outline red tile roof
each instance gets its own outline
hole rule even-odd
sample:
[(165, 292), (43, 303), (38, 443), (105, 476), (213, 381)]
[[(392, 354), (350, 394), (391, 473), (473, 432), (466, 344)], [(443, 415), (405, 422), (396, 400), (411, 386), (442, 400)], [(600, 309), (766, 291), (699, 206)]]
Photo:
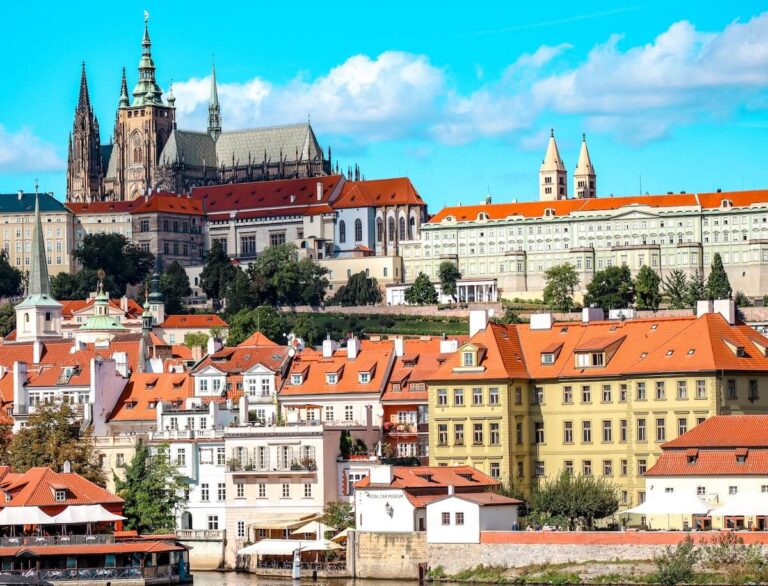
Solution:
[[(73, 505), (112, 504), (122, 504), (123, 500), (103, 488), (75, 473), (59, 473), (49, 468), (38, 467), (30, 469), (24, 473), (7, 473), (0, 481), (0, 489), (5, 495), (10, 494), (12, 498), (8, 502), (4, 496), (0, 504), (0, 508), (7, 507), (33, 506), (44, 507), (57, 507)], [(67, 492), (65, 501), (55, 501), (55, 489), (65, 488)]]
[(454, 497), (472, 502), (481, 506), (517, 505), (523, 504), (524, 501), (502, 495), (488, 491), (484, 492), (470, 493), (461, 493), (445, 496), (440, 499), (441, 500)]
[[(79, 312), (87, 308), (92, 308), (96, 300), (91, 299), (87, 300), (77, 300), (61, 301), (62, 309), (62, 315), (65, 319), (73, 317), (74, 313)], [(132, 299), (128, 299), (127, 305), (128, 309), (127, 313), (129, 318), (140, 318), (143, 311), (142, 307)], [(122, 312), (122, 308), (120, 299), (110, 299), (110, 305)]]
[(129, 213), (143, 202), (143, 200), (138, 200), (114, 201), (80, 203), (70, 202), (64, 204), (70, 211), (76, 215)]
[[(273, 208), (282, 210), (281, 214), (291, 210), (301, 210), (293, 213), (300, 213), (308, 207), (327, 206), (339, 183), (343, 177), (339, 175), (298, 179), (291, 179), (197, 187), (192, 190), (192, 197), (202, 200), (210, 220), (214, 219), (210, 214), (233, 211), (237, 212), (239, 218), (243, 212)], [(322, 184), (322, 195), (319, 201), (317, 197), (317, 183)]]
[(168, 315), (159, 327), (166, 329), (179, 328), (177, 329), (198, 328), (205, 328), (220, 327), (225, 328), (229, 326), (222, 318), (215, 314), (192, 314), (190, 315)]
[(15, 557), (22, 553), (28, 553), (35, 557), (74, 555), (102, 555), (112, 553), (156, 553), (176, 551), (181, 551), (185, 549), (182, 545), (169, 541), (146, 541), (142, 540), (109, 544), (81, 545), (36, 546), (0, 547), (0, 557)]
[[(482, 472), (470, 466), (436, 467), (420, 466), (418, 467), (394, 467), (393, 472), (393, 481), (386, 487), (393, 488), (411, 489), (426, 488), (445, 488), (452, 486), (459, 488), (488, 488), (498, 485), (499, 482)], [(355, 484), (355, 488), (383, 487), (385, 485), (372, 485), (369, 475)]]
[(200, 216), (204, 215), (204, 206), (201, 200), (184, 195), (179, 195), (162, 192), (151, 195), (148, 200), (140, 197), (136, 201), (141, 203), (131, 212), (132, 214), (151, 213), (161, 213)]
[(157, 402), (183, 402), (193, 395), (193, 387), (189, 373), (134, 373), (130, 378), (116, 404), (110, 417), (110, 421), (153, 421), (157, 418), (156, 407)]
[(235, 347), (226, 347), (215, 353), (207, 356), (195, 367), (194, 372), (197, 373), (211, 366), (222, 372), (232, 374), (241, 374), (258, 364), (265, 366), (271, 370), (279, 373), (288, 356), (288, 347), (274, 345), (272, 346), (248, 347), (239, 346)]
[(270, 346), (277, 346), (277, 344), (271, 340), (259, 331), (257, 331), (238, 345), (241, 347), (247, 347)]
[(408, 177), (404, 177), (397, 178), (362, 181), (349, 181), (345, 182), (338, 197), (332, 204), (332, 208), (384, 207), (390, 205), (407, 205), (426, 206), (425, 202), (418, 193)]
[(671, 476), (768, 476), (768, 449), (749, 450), (743, 462), (737, 461), (738, 450), (719, 449), (700, 451), (691, 463), (688, 456), (684, 450), (664, 451), (655, 464), (644, 475), (648, 477)]
[(696, 448), (700, 449), (723, 448), (760, 448), (768, 450), (768, 415), (717, 415), (709, 418), (677, 438), (663, 445), (662, 449), (677, 449)]

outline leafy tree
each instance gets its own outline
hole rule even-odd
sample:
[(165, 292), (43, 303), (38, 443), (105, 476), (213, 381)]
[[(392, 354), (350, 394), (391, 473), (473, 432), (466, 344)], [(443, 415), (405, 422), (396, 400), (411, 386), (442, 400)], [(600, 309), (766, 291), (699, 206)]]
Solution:
[(709, 276), (707, 282), (707, 294), (709, 299), (730, 299), (732, 293), (732, 289), (726, 272), (723, 265), (721, 257), (719, 253), (715, 253), (713, 259)]
[(449, 295), (455, 302), (457, 291), (457, 281), (463, 276), (455, 263), (448, 261), (443, 261), (438, 268), (438, 276), (441, 286), (441, 290), (444, 295)]
[(752, 302), (748, 296), (742, 291), (737, 291), (734, 296), (734, 300), (737, 307), (752, 307)]
[(113, 280), (115, 285), (117, 295), (124, 295), (127, 285), (134, 285), (143, 281), (145, 277), (154, 268), (154, 258), (151, 253), (141, 250), (122, 234), (110, 233), (93, 233), (85, 236), (81, 244), (74, 252), (75, 258), (80, 261), (84, 269), (90, 269), (94, 271), (101, 269), (105, 270)]
[(282, 340), (287, 330), (286, 320), (274, 307), (262, 306), (252, 310), (242, 310), (229, 319), (229, 332), (227, 344), (231, 346), (237, 345), (245, 340), (258, 330), (271, 340), (278, 341)]
[[(99, 277), (96, 270), (92, 269), (84, 269), (72, 274), (62, 272), (51, 278), (51, 292), (53, 297), (58, 300), (80, 300), (87, 299), (90, 294), (98, 290)], [(121, 297), (126, 289), (118, 284), (112, 274), (106, 273), (104, 279), (104, 290), (112, 297)]]
[(266, 248), (260, 256), (248, 267), (248, 272), (257, 305), (292, 306), (303, 304), (317, 306), (322, 302), (328, 285), (327, 270), (309, 258), (299, 260), (297, 246), (287, 243)]
[(12, 419), (8, 416), (0, 416), (0, 466), (5, 466), (9, 465), (9, 448), (13, 437), (12, 430)]
[(512, 306), (507, 306), (504, 311), (503, 315), (498, 317), (492, 318), (493, 323), (498, 323), (506, 325), (509, 324), (515, 324), (522, 323), (521, 319)]
[(405, 301), (410, 304), (415, 305), (429, 305), (436, 304), (438, 299), (437, 291), (425, 273), (420, 272), (413, 283), (405, 292)]
[(703, 274), (697, 270), (687, 282), (685, 293), (685, 306), (689, 307), (695, 311), (697, 304), (698, 301), (707, 299), (706, 285)]
[(634, 299), (633, 283), (628, 266), (612, 266), (596, 272), (592, 280), (587, 287), (587, 293), (585, 297), (585, 306), (594, 306), (606, 309), (613, 309), (630, 307)]
[(174, 531), (177, 512), (185, 501), (183, 489), (185, 484), (176, 467), (169, 461), (169, 445), (158, 446), (154, 454), (143, 441), (138, 440), (134, 457), (125, 469), (125, 480), (115, 477), (117, 495), (124, 499), (124, 513), (127, 518), (126, 529), (137, 530), (140, 534), (165, 533)]
[(29, 418), (27, 427), (20, 429), (13, 437), (8, 448), (8, 462), (15, 471), (23, 472), (33, 467), (49, 467), (60, 472), (66, 460), (70, 462), (72, 471), (77, 473), (96, 483), (103, 485), (104, 479), (94, 446), (90, 430), (82, 431), (71, 407), (67, 404), (42, 403), (38, 405), (35, 412)]
[(579, 278), (576, 269), (568, 263), (555, 266), (547, 270), (545, 274), (546, 284), (543, 294), (544, 303), (557, 310), (565, 312), (570, 310), (574, 304), (573, 295), (575, 290), (579, 283)]
[(238, 267), (235, 270), (234, 276), (228, 284), (224, 293), (226, 300), (226, 311), (227, 315), (233, 315), (243, 310), (250, 310), (257, 306), (251, 288), (251, 283), (245, 272)]
[(18, 296), (22, 291), (22, 274), (20, 270), (10, 264), (8, 252), (3, 248), (0, 252), (0, 298), (9, 298)]
[(201, 287), (204, 292), (213, 302), (215, 308), (219, 306), (220, 301), (224, 296), (226, 290), (235, 275), (236, 270), (223, 248), (221, 241), (215, 240), (207, 255), (206, 264), (201, 273), (200, 280)]
[(196, 348), (206, 349), (209, 336), (201, 332), (191, 332), (184, 335), (183, 345), (191, 349)]
[(15, 329), (16, 325), (15, 309), (13, 303), (5, 303), (0, 306), (0, 337), (6, 337)]
[(659, 276), (653, 269), (646, 265), (643, 265), (638, 273), (635, 282), (635, 290), (638, 309), (649, 309), (654, 311), (658, 310), (661, 301), (660, 286), (661, 280)]
[(323, 515), (321, 522), (329, 527), (333, 527), (337, 532), (349, 528), (355, 529), (355, 513), (352, 505), (348, 503), (332, 502), (328, 502), (324, 507)]
[(689, 297), (688, 281), (685, 273), (679, 269), (673, 269), (666, 277), (663, 282), (662, 287), (663, 293), (668, 297), (670, 305), (670, 309), (683, 309), (690, 306)]
[(348, 280), (347, 284), (340, 287), (334, 296), (331, 302), (344, 306), (356, 306), (373, 305), (381, 302), (382, 296), (377, 280), (372, 277), (368, 277), (364, 271), (362, 271), (351, 276)]
[(693, 583), (695, 575), (694, 568), (700, 557), (700, 553), (689, 534), (685, 539), (673, 547), (668, 545), (663, 552), (654, 557), (654, 562), (657, 568), (654, 578), (655, 583), (671, 586), (682, 584)]
[(185, 310), (183, 299), (191, 295), (192, 293), (188, 276), (183, 266), (177, 261), (173, 261), (165, 270), (161, 276), (160, 283), (160, 288), (165, 298), (165, 310), (167, 314), (176, 314), (183, 313)]
[(293, 333), (304, 341), (305, 345), (310, 346), (319, 343), (322, 334), (315, 322), (308, 314), (298, 314), (292, 324), (292, 328)]
[(339, 449), (342, 459), (347, 460), (352, 453), (353, 449), (353, 441), (350, 432), (347, 430), (342, 430), (340, 437), (340, 442)]
[(580, 475), (575, 476), (564, 470), (560, 475), (552, 479), (547, 479), (533, 491), (531, 499), (531, 507), (534, 511), (568, 519), (570, 525), (573, 529), (578, 523), (591, 528), (596, 520), (610, 516), (618, 510), (618, 500), (615, 487), (603, 477)]

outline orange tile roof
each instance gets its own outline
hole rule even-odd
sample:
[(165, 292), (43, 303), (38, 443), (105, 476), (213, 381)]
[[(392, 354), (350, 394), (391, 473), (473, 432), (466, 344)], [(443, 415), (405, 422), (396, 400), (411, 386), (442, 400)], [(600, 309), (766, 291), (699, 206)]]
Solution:
[(426, 206), (425, 202), (418, 193), (408, 177), (404, 177), (398, 178), (361, 181), (348, 181), (344, 183), (340, 195), (332, 203), (333, 208), (381, 207), (391, 205), (407, 205)]
[(708, 209), (719, 208), (723, 199), (730, 199), (735, 207), (748, 206), (761, 203), (768, 205), (768, 190), (756, 190), (752, 191), (690, 194), (648, 195), (565, 200), (548, 202), (537, 201), (446, 207), (439, 212), (430, 220), (430, 224), (440, 223), (450, 215), (456, 221), (476, 221), (481, 212), (487, 214), (490, 220), (502, 220), (512, 216), (521, 216), (527, 218), (543, 217), (547, 208), (555, 211), (555, 216), (566, 216), (576, 213), (613, 210), (628, 206), (675, 207), (686, 207)]
[(720, 449), (700, 451), (691, 463), (685, 450), (664, 451), (655, 464), (646, 472), (645, 477), (674, 476), (768, 476), (768, 449), (749, 450), (743, 463), (737, 461), (738, 450)]
[[(87, 300), (75, 300), (61, 301), (62, 309), (62, 316), (65, 318), (72, 318), (75, 312), (79, 312), (87, 308), (92, 308), (96, 300), (91, 299)], [(127, 313), (129, 317), (139, 319), (144, 309), (132, 299), (128, 299), (128, 309)], [(117, 309), (122, 310), (120, 299), (110, 299), (110, 305)]]
[(156, 403), (164, 402), (184, 401), (193, 395), (193, 386), (189, 373), (133, 373), (116, 404), (110, 417), (110, 421), (151, 421), (156, 419)]
[(459, 351), (453, 354), (432, 374), (425, 378), (429, 381), (460, 380), (473, 380), (479, 377), (486, 379), (526, 379), (530, 378), (525, 362), (517, 329), (513, 326), (507, 326), (493, 323), (489, 323), (487, 327), (473, 336), (467, 343), (479, 347), (479, 365), (484, 371), (461, 371), (455, 372), (454, 369), (461, 366), (462, 350), (466, 345), (459, 348)]
[[(72, 505), (109, 504), (122, 504), (123, 500), (94, 483), (75, 473), (60, 473), (45, 467), (34, 467), (23, 473), (8, 473), (0, 482), (0, 489), (5, 495), (10, 494), (12, 498), (9, 502), (3, 497), (0, 507), (36, 506), (41, 507), (59, 507)], [(67, 492), (66, 501), (56, 501), (54, 491), (58, 488), (65, 488)]]
[(717, 415), (709, 418), (684, 434), (662, 446), (663, 450), (672, 449), (703, 448), (760, 448), (768, 450), (768, 415)]
[[(329, 358), (324, 358), (322, 353), (311, 349), (305, 349), (293, 359), (289, 372), (303, 375), (303, 382), (299, 385), (290, 385), (290, 374), (286, 376), (286, 380), (279, 392), (280, 397), (287, 397), (309, 395), (328, 395), (370, 393), (380, 393), (388, 378), (394, 352), (392, 344), (385, 344), (374, 350), (362, 345), (355, 360), (349, 360), (346, 348), (338, 350)], [(334, 384), (327, 384), (326, 373), (338, 373), (338, 381)], [(371, 372), (368, 383), (360, 383), (358, 374), (362, 372)]]
[(133, 541), (109, 544), (79, 545), (36, 546), (0, 547), (0, 557), (15, 557), (22, 553), (29, 554), (36, 557), (74, 555), (101, 555), (113, 553), (156, 553), (186, 550), (182, 545), (168, 541)]
[(459, 488), (476, 488), (481, 489), (496, 486), (499, 482), (482, 472), (470, 466), (454, 466), (450, 467), (428, 466), (421, 466), (417, 467), (394, 467), (393, 472), (393, 481), (387, 485), (372, 484), (369, 475), (356, 483), (355, 488), (364, 488), (381, 487), (409, 489), (424, 489), (445, 488), (452, 486)]
[(271, 340), (259, 331), (257, 331), (238, 345), (241, 347), (247, 347), (270, 346), (277, 346), (277, 344)]
[[(428, 393), (425, 386), (424, 390), (411, 390), (410, 384), (425, 383), (429, 375), (435, 372), (443, 362), (444, 358), (440, 351), (441, 340), (438, 336), (427, 339), (403, 339), (404, 355), (395, 359), (389, 382), (381, 398), (382, 402), (426, 402), (428, 398)], [(392, 390), (392, 383), (400, 384), (400, 391)], [(363, 343), (363, 348), (372, 343), (367, 341)], [(466, 336), (459, 337), (466, 341)], [(389, 345), (394, 341), (387, 341)]]
[(192, 314), (190, 315), (168, 315), (159, 327), (166, 329), (179, 328), (177, 329), (196, 328), (204, 328), (221, 327), (225, 328), (229, 326), (222, 318), (215, 314)]
[(130, 212), (131, 214), (152, 213), (164, 213), (200, 216), (204, 215), (204, 209), (203, 202), (198, 199), (183, 195), (179, 195), (161, 192), (151, 195), (148, 200), (142, 198), (136, 199), (140, 204)]
[(85, 203), (68, 202), (64, 204), (70, 211), (76, 215), (128, 213), (141, 204), (143, 200), (138, 200), (115, 201), (91, 202)]

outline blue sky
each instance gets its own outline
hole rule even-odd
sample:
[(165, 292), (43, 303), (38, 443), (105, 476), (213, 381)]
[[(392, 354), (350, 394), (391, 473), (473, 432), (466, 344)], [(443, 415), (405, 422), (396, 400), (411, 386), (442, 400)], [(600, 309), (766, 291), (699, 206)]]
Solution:
[(17, 2), (4, 6), (4, 89), (0, 94), (0, 193), (30, 188), (39, 176), (41, 188), (64, 198), (66, 146), (77, 96), (81, 60), (87, 63), (90, 91), (105, 142), (109, 141), (119, 92), (121, 66), (127, 66), (130, 88), (135, 83), (145, 8), (150, 14), (150, 30), (159, 83), (165, 90), (173, 79), (180, 127), (204, 128), (211, 55), (215, 55), (225, 129), (303, 121), (309, 114), (322, 145), (330, 145), (343, 167), (358, 162), (368, 178), (409, 175), (434, 212), (444, 205), (478, 203), (489, 191), (496, 201), (536, 199), (539, 167), (550, 127), (554, 127), (563, 158), (572, 173), (582, 132), (586, 132), (597, 174), (599, 195), (664, 192), (768, 188), (768, 166), (765, 155), (768, 115), (768, 15), (765, 2), (512, 2), (198, 2)]

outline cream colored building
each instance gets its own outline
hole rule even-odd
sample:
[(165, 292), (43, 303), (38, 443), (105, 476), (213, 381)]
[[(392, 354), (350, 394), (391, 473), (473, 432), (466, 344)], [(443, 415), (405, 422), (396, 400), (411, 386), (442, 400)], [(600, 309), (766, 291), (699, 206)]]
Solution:
[[(16, 194), (0, 194), (0, 245), (7, 254), (10, 263), (23, 272), (30, 271), (34, 218), (35, 194), (20, 192)], [(49, 274), (53, 276), (61, 272), (71, 272), (73, 268), (73, 215), (49, 193), (39, 194), (41, 219)]]
[(382, 289), (388, 285), (401, 283), (403, 272), (402, 258), (398, 256), (361, 256), (359, 257), (338, 257), (321, 260), (317, 263), (329, 271), (327, 277), (329, 281), (327, 296), (333, 296), (340, 287), (347, 284), (349, 278), (357, 273), (364, 272), (366, 276), (375, 278)]

